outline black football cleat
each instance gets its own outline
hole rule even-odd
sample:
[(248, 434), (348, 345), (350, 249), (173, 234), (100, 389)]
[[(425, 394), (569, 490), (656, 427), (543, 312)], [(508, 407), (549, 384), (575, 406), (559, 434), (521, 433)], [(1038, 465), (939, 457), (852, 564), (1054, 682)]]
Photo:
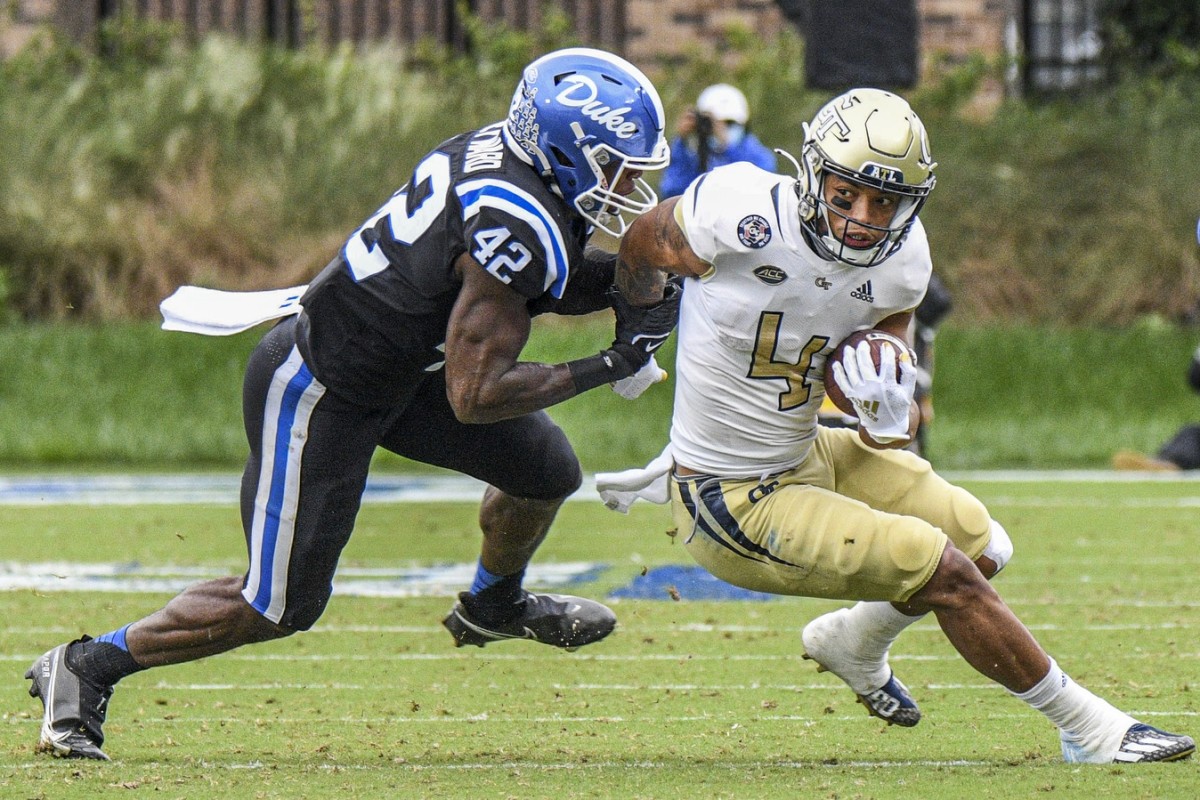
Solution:
[(500, 624), (485, 624), (473, 618), (468, 607), (470, 594), (464, 592), (459, 594), (459, 599), (443, 622), (454, 638), (456, 646), (474, 645), (482, 647), (492, 642), (514, 639), (526, 639), (570, 650), (604, 639), (615, 628), (616, 618), (612, 611), (601, 603), (573, 596), (550, 594), (536, 594), (525, 591), (520, 605), (522, 610), (512, 619)]
[(108, 702), (113, 692), (113, 686), (100, 686), (73, 672), (66, 664), (66, 653), (69, 643), (56, 647), (36, 659), (24, 676), (32, 682), (29, 691), (30, 696), (42, 699), (44, 712), (38, 751), (49, 751), (56, 757), (110, 760), (101, 749), (104, 739), (102, 728), (105, 719)]

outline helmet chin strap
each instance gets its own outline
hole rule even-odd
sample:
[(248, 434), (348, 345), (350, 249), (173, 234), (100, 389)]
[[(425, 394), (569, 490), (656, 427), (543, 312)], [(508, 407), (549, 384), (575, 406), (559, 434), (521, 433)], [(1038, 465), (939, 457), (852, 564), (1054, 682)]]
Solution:
[(561, 198), (563, 194), (553, 174), (549, 160), (540, 148), (533, 148), (531, 152), (521, 145), (513, 138), (506, 125), (502, 129), (502, 136), (509, 150), (525, 163), (538, 168), (539, 174), (553, 192)]

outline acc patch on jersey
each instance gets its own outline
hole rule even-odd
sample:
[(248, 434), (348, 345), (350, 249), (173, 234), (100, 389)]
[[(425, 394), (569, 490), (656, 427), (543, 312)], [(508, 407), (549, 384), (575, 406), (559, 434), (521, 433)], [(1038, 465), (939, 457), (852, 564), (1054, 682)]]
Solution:
[(756, 249), (764, 247), (771, 240), (772, 234), (769, 224), (766, 219), (759, 215), (748, 215), (739, 222), (737, 229), (739, 241), (745, 246)]
[(787, 279), (787, 273), (778, 267), (771, 265), (762, 265), (753, 270), (753, 274), (762, 282), (772, 286), (779, 285)]

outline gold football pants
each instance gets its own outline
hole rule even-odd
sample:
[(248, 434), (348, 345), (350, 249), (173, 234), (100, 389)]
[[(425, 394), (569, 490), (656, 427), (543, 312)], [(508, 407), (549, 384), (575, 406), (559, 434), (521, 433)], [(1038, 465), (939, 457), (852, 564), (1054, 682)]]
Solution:
[(808, 459), (794, 469), (760, 479), (723, 479), (711, 476), (675, 476), (671, 486), (673, 518), (691, 556), (715, 576), (734, 585), (768, 593), (851, 600), (906, 601), (930, 579), (949, 540), (973, 560), (982, 553), (989, 540), (990, 516), (983, 504), (971, 494), (938, 476), (927, 461), (905, 450), (874, 450), (860, 443), (856, 430), (821, 428)]

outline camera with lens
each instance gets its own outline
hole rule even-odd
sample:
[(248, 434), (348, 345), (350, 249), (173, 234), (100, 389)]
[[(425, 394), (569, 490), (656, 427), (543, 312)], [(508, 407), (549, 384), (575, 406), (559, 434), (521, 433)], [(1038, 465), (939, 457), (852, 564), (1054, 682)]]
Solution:
[(711, 114), (694, 109), (694, 131), (697, 157), (700, 172), (706, 172), (709, 167), (710, 153), (714, 127), (714, 120)]

